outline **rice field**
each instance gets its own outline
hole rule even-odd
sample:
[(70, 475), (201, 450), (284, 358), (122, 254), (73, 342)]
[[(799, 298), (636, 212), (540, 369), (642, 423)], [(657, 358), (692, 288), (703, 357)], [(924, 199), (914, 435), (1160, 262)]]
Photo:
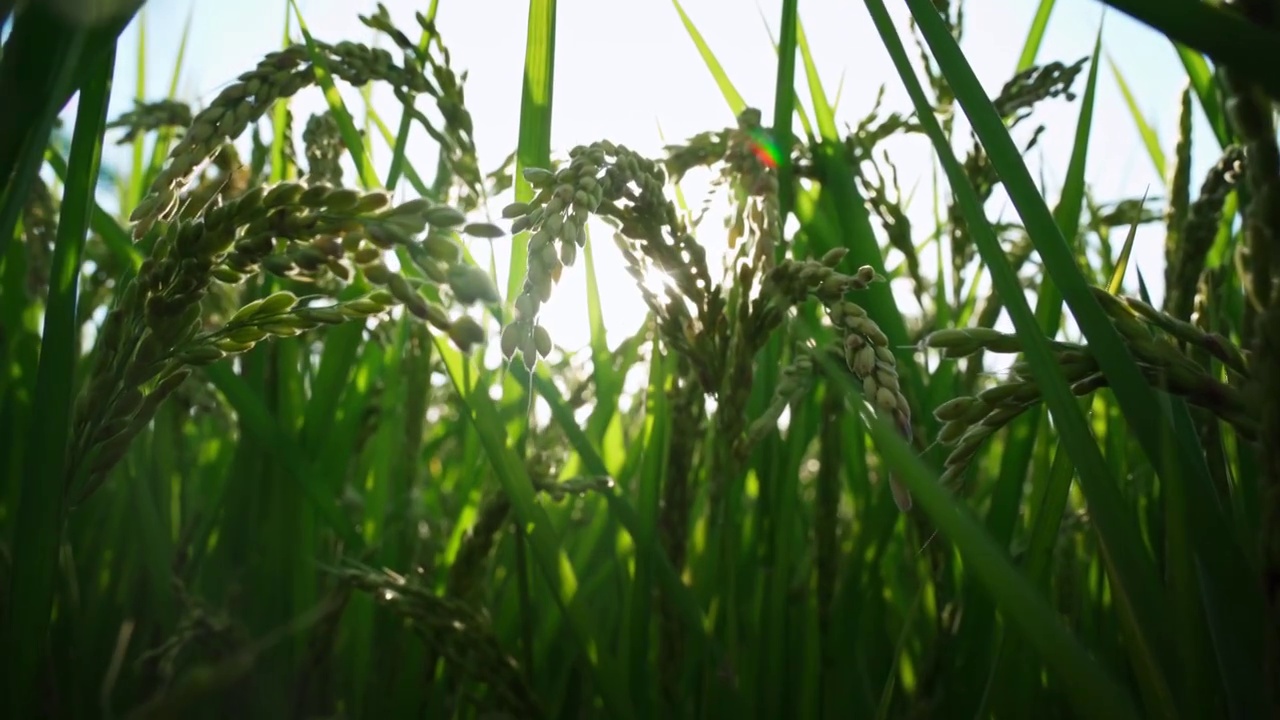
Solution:
[[(602, 132), (557, 146), (567, 14), (588, 9), (539, 0), (493, 12), (494, 32), (520, 36), (520, 92), (504, 104), (519, 121), (510, 147), (482, 148), (466, 65), (440, 2), (332, 8), (347, 33), (314, 33), (312, 8), (283, 2), (284, 36), (204, 96), (183, 95), (185, 50), (201, 26), (158, 25), (142, 0), (0, 2), (0, 643), (4, 718), (842, 718), (1280, 718), (1280, 403), (1280, 5), (1274, 0), (1107, 0), (1108, 17), (1137, 23), (1180, 79), (1178, 97), (1150, 99), (1096, 33), (1085, 55), (1051, 58), (1041, 46), (1065, 10), (1041, 0), (1018, 33), (1019, 61), (1004, 77), (979, 77), (971, 58), (996, 29), (973, 22), (961, 0), (865, 0), (848, 4), (887, 62), (868, 112), (847, 123), (849, 99), (820, 61), (840, 49), (812, 45), (799, 0), (759, 7), (771, 97), (744, 96), (715, 42), (714, 15), (672, 0), (661, 45), (682, 48), (723, 106), (722, 121), (642, 147)], [(1105, 194), (1113, 179), (1095, 170), (1101, 135), (1124, 135), (1160, 179), (1144, 195)], [(179, 38), (169, 76), (157, 77), (146, 56), (156, 37)], [(617, 83), (648, 87), (643, 62), (617, 62)], [(1066, 164), (1044, 162), (1044, 136), (1065, 150)], [(1151, 102), (1177, 111), (1176, 125), (1150, 113)]]

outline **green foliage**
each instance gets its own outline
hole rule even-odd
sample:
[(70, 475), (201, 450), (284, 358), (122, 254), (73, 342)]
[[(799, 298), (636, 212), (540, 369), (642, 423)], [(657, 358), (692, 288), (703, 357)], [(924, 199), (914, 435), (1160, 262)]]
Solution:
[[(1041, 1), (1011, 79), (989, 98), (962, 53), (962, 4), (907, 0), (912, 30), (901, 32), (881, 0), (865, 1), (912, 106), (870, 114), (842, 136), (793, 0), (782, 1), (772, 124), (744, 99), (679, 1), (672, 7), (737, 121), (670, 144), (655, 158), (604, 138), (570, 149), (552, 147), (557, 2), (536, 0), (529, 7), (518, 142), (501, 168), (481, 170), (464, 90), (430, 6), (411, 39), (382, 7), (360, 20), (391, 48), (318, 40), (290, 1), (291, 37), (197, 112), (170, 91), (108, 116), (116, 38), (137, 10), (128, 1), (100, 18), (66, 18), (36, 1), (0, 11), (10, 25), (0, 69), (0, 145), (0, 599), (6, 717), (911, 718), (919, 717), (1258, 718), (1280, 713), (1280, 433), (1280, 377), (1280, 157), (1274, 120), (1280, 11), (1268, 0), (1224, 5), (1127, 0), (1110, 3), (1167, 36), (1187, 73), (1176, 142), (1164, 148), (1114, 62), (1110, 69), (1168, 197), (1094, 199), (1086, 164), (1095, 117), (1103, 39), (1085, 59), (1036, 61), (1055, 3)], [(609, 348), (592, 247), (610, 231), (650, 313), (638, 333)], [(928, 143), (943, 171), (935, 227), (912, 225), (885, 139)], [(1050, 198), (1028, 168), (1044, 104), (1079, 102), (1070, 164)], [(540, 315), (569, 272), (586, 274), (590, 343), (581, 353), (561, 349)], [(1163, 301), (1126, 273), (1137, 225), (1160, 222), (1166, 234)], [(731, 209), (721, 230), (686, 208), (680, 182), (701, 168)], [(350, 108), (339, 87), (389, 86), (403, 111), (393, 131), (372, 107)], [(474, 262), (476, 243), (515, 242), (506, 277)], [(441, 149), (434, 177), (405, 154), (409, 135), (423, 130)], [(49, 140), (59, 112), (79, 92), (67, 156)], [(309, 91), (324, 97), (326, 111), (294, 122), (292, 98)], [(1200, 178), (1191, 177), (1191, 148), (1209, 142), (1221, 159)], [(998, 188), (1014, 202), (1016, 221), (995, 222), (986, 204)], [(132, 145), (130, 168), (99, 167), (109, 142)], [(721, 231), (731, 248), (722, 265), (702, 241)], [(100, 174), (119, 176), (120, 198), (105, 198)], [(1214, 137), (1192, 137), (1195, 111), (1207, 117)], [(1007, 375), (987, 372), (997, 355), (1014, 358)], [(391, 151), (387, 168), (372, 162), (379, 141)]]

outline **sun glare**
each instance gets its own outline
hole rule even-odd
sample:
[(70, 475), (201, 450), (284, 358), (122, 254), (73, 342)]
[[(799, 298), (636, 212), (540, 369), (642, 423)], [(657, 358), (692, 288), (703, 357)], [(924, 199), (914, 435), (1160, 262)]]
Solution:
[[(636, 282), (613, 238), (614, 228), (593, 217), (588, 222), (588, 249), (579, 256), (574, 266), (565, 268), (549, 302), (542, 306), (539, 318), (560, 350), (572, 353), (588, 346), (591, 340), (591, 327), (589, 273), (595, 276), (594, 294), (598, 297), (601, 324), (609, 347), (613, 348), (640, 329), (648, 314), (648, 307), (644, 300), (644, 290), (663, 298), (672, 280), (664, 272), (651, 266), (644, 269), (642, 282)], [(708, 173), (691, 173), (680, 183), (680, 197), (669, 191), (679, 207), (681, 198), (687, 200), (689, 220), (698, 241), (706, 252), (708, 265), (713, 281), (719, 281), (732, 257), (724, 221), (731, 207), (723, 192), (715, 192)], [(491, 257), (497, 269), (498, 287), (506, 291), (513, 242), (528, 242), (507, 237), (493, 241), (469, 240), (468, 250), (482, 267), (488, 267)], [(509, 191), (488, 201), (490, 210), (500, 208), (514, 200), (514, 193)]]
[[(582, 4), (563, 16), (562, 37), (576, 39), (557, 46), (555, 113), (551, 142), (554, 154), (607, 136), (649, 157), (660, 158), (666, 145), (681, 142), (699, 131), (733, 124), (733, 115), (708, 77), (689, 70), (700, 62), (691, 47), (656, 58), (654, 70), (623, 89), (611, 84), (606, 64), (585, 61), (600, 51), (616, 52), (632, 40), (620, 37), (603, 42), (585, 30), (602, 19)], [(467, 103), (473, 113), (480, 164), (487, 169), (496, 167), (511, 149), (519, 129), (519, 111), (512, 99), (521, 97), (523, 46), (520, 24), (485, 24), (477, 5), (443, 3), (439, 22), (451, 29), (458, 63), (468, 68)], [(542, 307), (541, 320), (558, 348), (572, 352), (587, 346), (592, 336), (591, 294), (598, 298), (598, 322), (611, 348), (636, 331), (648, 314), (643, 295), (612, 240), (610, 227), (594, 221), (589, 223), (590, 251), (564, 272), (549, 302)], [(889, 71), (881, 54), (849, 54), (850, 41), (834, 28), (862, 27), (832, 8), (829, 19), (813, 24), (811, 40), (819, 67), (839, 68), (855, 61), (863, 72), (824, 78), (838, 104), (837, 132), (849, 130), (874, 102), (879, 89), (874, 79)], [(709, 25), (709, 35), (742, 97), (771, 123), (774, 56), (757, 50), (770, 44), (768, 32), (744, 17), (743, 21)], [(731, 211), (730, 200), (723, 191), (710, 195), (712, 173), (696, 170), (687, 174), (670, 196), (696, 225), (695, 236), (705, 250), (713, 281), (720, 281), (735, 253), (728, 247), (725, 220)], [(892, 144), (893, 160), (914, 200), (906, 207), (913, 223), (929, 224), (933, 216), (932, 162), (926, 141)], [(493, 267), (498, 288), (506, 296), (512, 237), (489, 240), (466, 239), (468, 250), (482, 267)], [(668, 8), (639, 6), (623, 11), (621, 6), (601, 13), (627, 13), (629, 22), (651, 34), (677, 32)], [(202, 64), (182, 80), (201, 102), (208, 102), (230, 78), (215, 65)], [(317, 37), (341, 36), (348, 13), (310, 10), (307, 17)], [(406, 149), (417, 168), (433, 166), (437, 147), (425, 133), (413, 132)], [(1043, 161), (1052, 167), (1064, 166), (1071, 144), (1068, 135), (1044, 142)], [(1017, 47), (979, 46), (973, 61), (992, 72)], [(325, 99), (318, 93), (303, 93), (294, 99), (293, 112), (299, 119), (325, 110)], [(396, 116), (399, 101), (383, 88), (376, 88), (367, 100), (388, 120)], [(758, 157), (772, 167), (781, 155), (772, 138), (762, 132), (753, 146)], [(1145, 227), (1134, 250), (1135, 264), (1144, 266), (1160, 253), (1156, 243), (1145, 242)], [(1045, 120), (1051, 129), (1072, 126), (1071, 107), (1048, 107)], [(390, 162), (390, 146), (372, 141), (367, 147), (380, 175)], [(909, 285), (894, 280), (893, 291), (908, 309), (918, 307)], [(515, 198), (511, 190), (488, 199), (486, 212), (493, 214)], [(1102, 137), (1090, 165), (1117, 156), (1133, 157), (1133, 152), (1110, 153)], [(897, 109), (907, 104), (900, 88), (888, 87), (885, 102)], [(342, 93), (350, 108), (357, 109), (367, 101), (345, 86)], [(729, 0), (709, 0), (696, 14), (715, 14), (715, 5), (729, 9)], [(811, 109), (806, 82), (797, 81), (798, 101)], [(936, 260), (928, 253), (921, 259), (926, 275), (936, 271)], [(278, 35), (265, 31), (253, 41), (267, 48)], [(395, 190), (396, 197), (409, 200), (415, 193), (403, 182)], [(645, 277), (644, 288), (661, 291), (662, 277)], [(236, 50), (250, 63), (258, 48)], [(400, 2), (390, 2), (392, 14), (407, 12)], [(891, 267), (902, 260), (891, 252), (885, 263)], [(875, 46), (870, 34), (855, 46)], [(596, 287), (588, 288), (588, 258)], [(468, 52), (467, 47), (484, 45), (485, 53)], [(797, 230), (792, 218), (785, 232), (789, 237)], [(1159, 285), (1159, 273), (1147, 272), (1154, 285)], [(754, 33), (757, 41), (733, 42)], [(423, 112), (435, 112), (428, 103), (420, 103)], [(803, 134), (804, 126), (797, 121), (793, 130)], [(978, 3), (974, 12), (991, 12)], [(1099, 173), (1100, 178), (1129, 173)]]

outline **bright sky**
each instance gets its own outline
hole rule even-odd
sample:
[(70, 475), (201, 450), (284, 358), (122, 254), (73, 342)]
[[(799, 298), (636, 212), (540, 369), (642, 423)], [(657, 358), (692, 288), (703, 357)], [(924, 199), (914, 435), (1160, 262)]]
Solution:
[[(556, 152), (606, 137), (655, 156), (664, 143), (732, 124), (732, 115), (682, 26), (673, 3), (656, 0), (563, 0), (559, 2), (552, 144)], [(158, 99), (167, 89), (184, 23), (190, 15), (193, 28), (179, 85), (179, 96), (201, 108), (228, 82), (282, 42), (286, 4), (280, 0), (168, 0), (149, 3), (146, 13), (147, 99)], [(514, 149), (518, 132), (527, 3), (490, 0), (441, 0), (437, 23), (457, 71), (469, 71), (465, 90), (483, 170), (492, 170)], [(887, 83), (886, 110), (909, 111), (910, 105), (861, 2), (811, 0), (800, 3), (801, 17), (829, 98), (841, 88), (837, 122), (852, 125), (868, 112), (880, 85)], [(781, 0), (685, 0), (684, 6), (746, 100), (771, 118), (775, 60), (769, 36), (776, 36)], [(1171, 154), (1183, 73), (1171, 46), (1163, 39), (1114, 11), (1107, 14), (1103, 47), (1124, 73), (1144, 113), (1153, 122), (1167, 154)], [(1107, 64), (1101, 70), (1087, 175), (1098, 198), (1105, 201), (1163, 193)], [(967, 1), (964, 51), (992, 95), (1011, 75), (1037, 2), (998, 0)], [(1104, 7), (1093, 0), (1059, 0), (1038, 60), (1072, 62), (1091, 52)], [(596, 233), (596, 258), (612, 345), (633, 332), (645, 310), (606, 233)], [(369, 0), (299, 0), (310, 30), (320, 39), (370, 42), (373, 33), (356, 19), (377, 6)], [(579, 267), (566, 273), (543, 317), (557, 343), (571, 349), (586, 344), (585, 284)], [(1067, 165), (1079, 103), (1047, 102), (1035, 117), (1048, 127), (1038, 150), (1053, 200)], [(928, 140), (920, 138), (891, 145), (903, 190), (917, 199), (910, 210), (919, 228), (930, 227)], [(128, 109), (135, 94), (137, 21), (122, 38), (111, 117)], [(1134, 259), (1159, 297), (1162, 272), (1161, 232), (1154, 225), (1139, 235)], [(1195, 184), (1216, 158), (1205, 122), (1197, 116)], [(426, 9), (427, 1), (389, 0), (387, 7), (412, 38), (418, 35), (412, 12)], [(430, 139), (418, 128), (408, 148), (419, 168), (434, 168)], [(301, 94), (295, 116), (299, 128), (307, 115), (324, 108), (319, 94)], [(399, 111), (384, 93), (374, 99), (388, 124), (394, 127)], [(691, 205), (702, 202), (702, 189), (685, 188)], [(1014, 213), (1004, 200), (993, 200), (992, 210)], [(801, 99), (809, 105), (802, 74), (796, 75)], [(507, 254), (500, 240), (495, 247), (500, 269)], [(903, 4), (890, 2), (902, 28)], [(498, 198), (490, 209), (495, 215), (510, 198)], [(485, 258), (484, 241), (476, 241), (472, 251)], [(347, 95), (354, 112), (359, 106), (355, 96)]]

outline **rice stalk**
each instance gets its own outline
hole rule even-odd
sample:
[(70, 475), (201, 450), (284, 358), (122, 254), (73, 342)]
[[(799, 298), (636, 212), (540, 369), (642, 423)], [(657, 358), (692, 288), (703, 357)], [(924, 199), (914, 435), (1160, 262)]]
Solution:
[[(1112, 296), (1100, 287), (1093, 290), (1139, 363), (1139, 368), (1154, 386), (1209, 411), (1233, 427), (1247, 441), (1260, 439), (1259, 406), (1244, 390), (1254, 378), (1256, 364), (1252, 357), (1219, 334), (1211, 333), (1159, 311), (1137, 298)], [(1013, 364), (1013, 379), (972, 395), (956, 397), (935, 407), (934, 416), (944, 424), (935, 441), (951, 448), (941, 480), (954, 483), (987, 439), (1042, 400), (1041, 392), (1024, 361)], [(1023, 345), (1018, 336), (978, 327), (938, 330), (925, 337), (924, 346), (943, 351), (943, 358), (956, 359), (983, 352), (1020, 353)], [(1108, 385), (1087, 345), (1064, 342), (1052, 342), (1056, 360), (1074, 395), (1085, 396)], [(1188, 346), (1212, 356), (1230, 371), (1227, 384), (1210, 374), (1184, 349)]]

